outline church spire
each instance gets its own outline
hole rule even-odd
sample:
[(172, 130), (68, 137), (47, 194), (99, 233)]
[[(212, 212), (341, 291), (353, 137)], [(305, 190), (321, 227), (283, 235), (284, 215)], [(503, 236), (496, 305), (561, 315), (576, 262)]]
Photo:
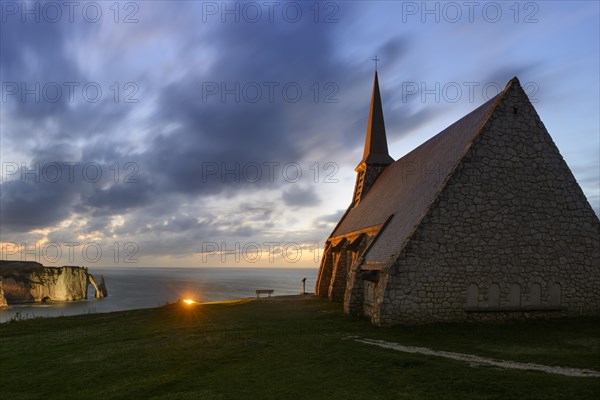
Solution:
[(375, 72), (373, 88), (364, 150), (362, 159), (355, 170), (358, 174), (354, 195), (354, 205), (358, 204), (366, 194), (379, 175), (386, 167), (394, 162), (393, 158), (388, 153), (387, 141), (378, 78), (377, 69)]
[(380, 164), (389, 165), (394, 161), (389, 155), (388, 151), (385, 127), (377, 71), (375, 71), (374, 82), (368, 122), (367, 128), (365, 145), (362, 159), (357, 169), (363, 164)]

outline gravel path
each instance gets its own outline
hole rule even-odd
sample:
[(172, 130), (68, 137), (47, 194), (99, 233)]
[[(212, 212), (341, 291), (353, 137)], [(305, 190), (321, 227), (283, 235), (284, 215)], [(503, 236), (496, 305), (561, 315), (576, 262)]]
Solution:
[(352, 339), (358, 342), (403, 352), (421, 354), (440, 357), (467, 362), (471, 364), (486, 365), (503, 368), (526, 370), (530, 370), (573, 377), (600, 377), (600, 372), (594, 370), (552, 366), (538, 364), (499, 360), (468, 354), (434, 350), (422, 347), (406, 346), (391, 342), (381, 341), (383, 340), (363, 339), (353, 337)]

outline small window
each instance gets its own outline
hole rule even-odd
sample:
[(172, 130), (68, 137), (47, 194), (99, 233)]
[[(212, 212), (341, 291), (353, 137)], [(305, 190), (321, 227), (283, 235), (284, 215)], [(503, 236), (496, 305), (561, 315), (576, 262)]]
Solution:
[(558, 283), (554, 283), (550, 288), (550, 305), (554, 307), (560, 307), (561, 305), (561, 285)]
[(535, 306), (541, 306), (541, 285), (537, 283), (533, 283), (531, 286), (530, 296), (529, 297), (529, 301), (530, 305)]
[(478, 305), (478, 286), (475, 284), (471, 284), (467, 287), (466, 298), (466, 303), (467, 307), (477, 307)]
[(509, 295), (509, 305), (512, 307), (520, 307), (521, 305), (521, 289), (520, 285), (515, 283), (511, 285)]
[(497, 284), (493, 284), (489, 287), (488, 296), (488, 306), (491, 307), (499, 307), (500, 305), (500, 294), (499, 287)]

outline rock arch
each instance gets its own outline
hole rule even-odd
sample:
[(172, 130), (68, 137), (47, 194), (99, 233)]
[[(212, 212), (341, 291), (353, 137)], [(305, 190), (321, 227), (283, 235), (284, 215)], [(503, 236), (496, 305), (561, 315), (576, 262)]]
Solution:
[(88, 273), (88, 284), (92, 285), (95, 291), (95, 297), (98, 298), (103, 298), (107, 296), (107, 291), (104, 278), (103, 275), (100, 275), (100, 281), (98, 284), (92, 275)]

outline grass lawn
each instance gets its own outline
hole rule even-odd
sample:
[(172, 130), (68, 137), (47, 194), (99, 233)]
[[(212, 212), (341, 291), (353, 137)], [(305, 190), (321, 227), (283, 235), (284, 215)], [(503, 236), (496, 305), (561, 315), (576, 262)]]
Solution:
[(600, 378), (575, 378), (536, 372), (490, 368), (436, 357), (397, 352), (352, 341), (350, 335), (510, 360), (600, 370), (600, 318), (576, 318), (494, 324), (437, 324), (407, 327), (378, 328), (363, 319), (343, 317), (341, 306), (308, 296), (302, 300), (244, 300), (212, 304), (193, 305), (175, 304), (155, 309), (20, 321), (0, 325), (0, 399), (369, 399), (600, 399)]

